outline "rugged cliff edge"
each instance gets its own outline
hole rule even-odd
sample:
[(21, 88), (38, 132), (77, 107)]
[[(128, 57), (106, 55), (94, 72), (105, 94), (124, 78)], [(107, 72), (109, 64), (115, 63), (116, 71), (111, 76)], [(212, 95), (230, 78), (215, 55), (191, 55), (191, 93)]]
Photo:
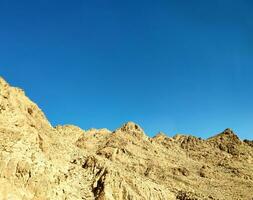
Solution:
[(170, 138), (161, 132), (152, 138), (148, 137), (140, 126), (132, 122), (128, 122), (113, 132), (106, 129), (93, 129), (85, 131), (75, 126), (69, 125), (52, 127), (39, 107), (28, 98), (22, 90), (9, 85), (4, 79), (0, 78), (0, 200), (90, 200), (120, 200), (124, 199), (133, 200), (171, 200), (175, 199), (184, 200), (200, 200), (204, 199), (217, 200), (229, 200), (236, 199), (253, 200), (253, 142), (248, 140), (241, 141), (231, 129), (227, 129), (223, 132), (205, 140), (193, 136), (179, 135)]

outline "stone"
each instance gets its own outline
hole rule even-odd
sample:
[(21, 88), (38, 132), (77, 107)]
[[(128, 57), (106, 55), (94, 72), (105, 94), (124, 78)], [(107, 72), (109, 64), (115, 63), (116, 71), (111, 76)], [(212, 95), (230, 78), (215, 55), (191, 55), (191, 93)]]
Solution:
[(152, 138), (148, 137), (140, 126), (133, 122), (129, 122), (114, 131), (103, 129), (94, 129), (84, 130), (74, 125), (59, 125), (53, 128), (40, 108), (26, 96), (23, 90), (9, 85), (4, 79), (0, 77), (0, 199), (31, 200), (78, 200), (82, 199), (89, 200), (134, 200), (193, 200), (214, 199), (218, 200), (235, 199), (252, 199), (253, 193), (253, 164), (252, 160), (253, 156), (252, 141), (248, 140), (242, 142), (230, 128), (213, 137), (205, 140), (189, 135), (178, 135), (171, 138), (162, 132)]

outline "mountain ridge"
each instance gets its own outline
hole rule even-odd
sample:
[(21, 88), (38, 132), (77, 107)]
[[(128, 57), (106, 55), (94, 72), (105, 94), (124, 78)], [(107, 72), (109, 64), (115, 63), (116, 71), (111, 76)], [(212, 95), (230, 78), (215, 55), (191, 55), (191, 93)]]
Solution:
[(243, 141), (230, 129), (226, 129), (221, 133), (207, 139), (203, 139), (190, 135), (177, 135), (170, 137), (162, 132), (153, 137), (148, 137), (140, 126), (133, 122), (127, 122), (117, 129), (113, 131), (105, 129), (93, 129), (85, 130), (73, 125), (59, 125), (53, 128), (39, 107), (26, 96), (23, 90), (9, 85), (4, 79), (0, 78), (0, 191), (0, 199), (30, 199), (34, 200), (65, 199), (77, 199), (114, 200), (133, 199), (141, 200), (145, 199), (158, 200), (169, 199), (189, 200), (212, 199), (220, 200), (231, 199), (253, 199), (253, 148), (252, 141), (248, 140)]

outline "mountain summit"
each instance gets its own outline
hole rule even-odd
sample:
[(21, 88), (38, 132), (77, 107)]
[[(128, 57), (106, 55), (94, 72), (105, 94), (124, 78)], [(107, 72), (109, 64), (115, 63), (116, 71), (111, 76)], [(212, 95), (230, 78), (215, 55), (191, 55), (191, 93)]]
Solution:
[(26, 96), (23, 90), (10, 86), (4, 79), (0, 77), (0, 200), (8, 199), (23, 200), (126, 200), (217, 200), (240, 199), (253, 199), (253, 142), (248, 140), (242, 141), (231, 129), (227, 129), (221, 133), (206, 140), (188, 135), (178, 135), (174, 137), (168, 137), (163, 132), (150, 139), (141, 127), (133, 122), (129, 122), (114, 131), (103, 129), (96, 129), (84, 130), (72, 125), (60, 125), (53, 128), (39, 107)]

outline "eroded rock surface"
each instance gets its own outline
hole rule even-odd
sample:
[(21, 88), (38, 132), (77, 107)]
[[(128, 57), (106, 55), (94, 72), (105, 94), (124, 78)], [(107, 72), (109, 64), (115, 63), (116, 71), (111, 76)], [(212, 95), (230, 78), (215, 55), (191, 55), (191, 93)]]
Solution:
[(241, 141), (231, 129), (227, 129), (223, 132), (206, 140), (192, 136), (180, 135), (169, 137), (161, 132), (152, 138), (148, 137), (140, 126), (132, 122), (128, 122), (114, 131), (103, 129), (96, 129), (84, 130), (72, 125), (67, 125), (52, 127), (43, 113), (36, 104), (26, 97), (24, 91), (9, 85), (4, 79), (0, 78), (0, 200), (90, 200), (121, 200), (125, 199), (132, 200), (177, 200), (200, 200), (205, 199), (216, 200), (239, 199), (253, 199), (253, 142), (248, 140)]

